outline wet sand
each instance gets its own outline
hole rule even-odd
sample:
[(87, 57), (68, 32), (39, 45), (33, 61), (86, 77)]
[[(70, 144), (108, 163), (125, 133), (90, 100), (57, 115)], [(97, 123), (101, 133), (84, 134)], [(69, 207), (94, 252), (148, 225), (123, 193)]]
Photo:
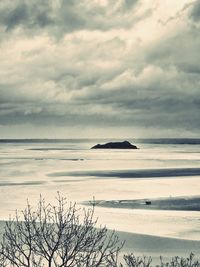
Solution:
[[(111, 200), (107, 201), (103, 200), (96, 200), (94, 205), (98, 206), (110, 208), (121, 208), (132, 209), (163, 210), (175, 210), (180, 211), (178, 210), (189, 211), (200, 211), (200, 199), (199, 195), (194, 197), (180, 197), (158, 198), (142, 199), (130, 200)], [(90, 202), (84, 202), (84, 204), (89, 205), (92, 203)]]
[(200, 168), (164, 168), (154, 169), (151, 168), (147, 169), (140, 169), (118, 170), (99, 170), (85, 171), (61, 172), (57, 172), (49, 173), (48, 176), (53, 177), (57, 177), (62, 176), (66, 177), (70, 176), (75, 177), (86, 177), (107, 178), (121, 178), (119, 179), (127, 178), (131, 179), (136, 178), (156, 178), (171, 177), (175, 177), (196, 176), (200, 176)]
[(200, 241), (187, 240), (181, 239), (161, 237), (150, 235), (136, 234), (118, 231), (117, 233), (120, 239), (121, 240), (125, 240), (125, 243), (122, 252), (127, 253), (131, 252), (139, 256), (144, 256), (142, 255), (151, 256), (154, 260), (158, 261), (160, 256), (163, 256), (165, 260), (170, 260), (173, 256), (187, 257), (192, 252), (198, 257), (200, 257)]

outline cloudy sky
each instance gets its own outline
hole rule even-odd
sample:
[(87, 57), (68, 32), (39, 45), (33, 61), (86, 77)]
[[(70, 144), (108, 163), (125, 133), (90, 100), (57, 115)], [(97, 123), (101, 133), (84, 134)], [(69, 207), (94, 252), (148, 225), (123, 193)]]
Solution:
[(200, 126), (200, 1), (182, 0), (72, 0), (0, 0), (0, 138), (49, 137), (57, 138), (86, 137), (199, 137)]

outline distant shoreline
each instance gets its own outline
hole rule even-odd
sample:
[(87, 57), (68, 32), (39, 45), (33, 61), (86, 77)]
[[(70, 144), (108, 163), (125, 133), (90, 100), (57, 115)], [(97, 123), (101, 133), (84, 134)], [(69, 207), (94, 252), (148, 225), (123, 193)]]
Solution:
[(43, 142), (45, 143), (49, 143), (56, 142), (54, 143), (71, 142), (86, 142), (91, 141), (95, 143), (95, 142), (100, 141), (110, 141), (114, 140), (122, 141), (126, 139), (136, 143), (153, 144), (178, 144), (182, 145), (186, 144), (191, 145), (199, 145), (200, 143), (200, 138), (0, 138), (0, 143), (39, 143)]

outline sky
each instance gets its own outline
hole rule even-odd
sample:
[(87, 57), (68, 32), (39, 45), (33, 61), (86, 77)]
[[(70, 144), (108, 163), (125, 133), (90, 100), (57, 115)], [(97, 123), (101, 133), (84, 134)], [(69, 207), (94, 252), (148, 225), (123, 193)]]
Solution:
[(200, 1), (186, 0), (169, 0), (165, 1), (155, 0), (7, 0), (0, 0), (0, 138), (64, 138), (113, 137), (117, 138), (130, 137), (134, 138), (177, 137), (199, 137), (200, 125)]

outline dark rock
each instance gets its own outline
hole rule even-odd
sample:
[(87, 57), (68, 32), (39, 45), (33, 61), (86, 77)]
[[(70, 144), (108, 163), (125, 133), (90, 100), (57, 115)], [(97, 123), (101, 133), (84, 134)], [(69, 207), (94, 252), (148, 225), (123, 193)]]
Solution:
[(111, 142), (104, 144), (98, 144), (92, 147), (91, 149), (138, 149), (134, 144), (133, 146), (130, 142), (126, 141), (123, 141), (125, 142)]

